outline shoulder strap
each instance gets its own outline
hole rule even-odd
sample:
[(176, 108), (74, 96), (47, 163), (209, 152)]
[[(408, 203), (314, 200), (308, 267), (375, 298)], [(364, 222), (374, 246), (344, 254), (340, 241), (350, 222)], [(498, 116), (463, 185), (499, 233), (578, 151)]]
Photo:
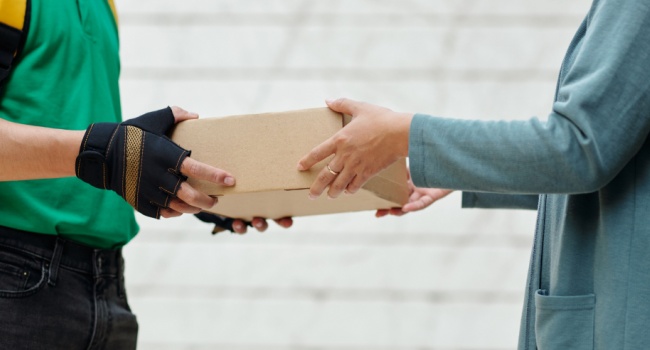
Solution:
[(116, 23), (118, 23), (118, 16), (116, 8), (113, 0), (108, 0), (109, 5), (111, 9)]
[(0, 87), (4, 83), (24, 45), (29, 27), (31, 6), (31, 0), (0, 0)]
[[(4, 83), (17, 61), (25, 43), (29, 29), (31, 14), (31, 0), (0, 0), (0, 91)], [(113, 0), (107, 0), (117, 24), (118, 18), (116, 8)]]

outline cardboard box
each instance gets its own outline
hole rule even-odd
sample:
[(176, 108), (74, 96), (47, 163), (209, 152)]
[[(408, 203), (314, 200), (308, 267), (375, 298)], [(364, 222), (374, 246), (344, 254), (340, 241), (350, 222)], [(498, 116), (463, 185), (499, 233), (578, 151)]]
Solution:
[(224, 187), (207, 182), (190, 179), (189, 183), (207, 194), (219, 197), (219, 202), (209, 211), (225, 216), (249, 220), (257, 216), (271, 219), (285, 217), (372, 210), (383, 208), (400, 207), (408, 200), (407, 177), (405, 159), (401, 160), (369, 180), (360, 191), (353, 195), (343, 194), (336, 199), (329, 199), (325, 193), (318, 200), (309, 200), (308, 190), (323, 167), (328, 163), (329, 159), (324, 160), (308, 171), (302, 172), (297, 170), (298, 160), (319, 144), (341, 129), (349, 119), (327, 108), (319, 108), (285, 112), (234, 116), (218, 118), (205, 118), (179, 123), (173, 132), (172, 139), (183, 147), (192, 151), (192, 158), (230, 172), (236, 177), (235, 187)]

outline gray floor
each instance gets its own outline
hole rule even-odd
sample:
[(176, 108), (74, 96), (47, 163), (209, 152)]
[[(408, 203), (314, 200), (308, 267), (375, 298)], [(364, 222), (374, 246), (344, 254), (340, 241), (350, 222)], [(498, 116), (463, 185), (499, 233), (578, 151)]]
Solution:
[[(372, 212), (299, 218), (290, 231), (274, 227), (264, 234), (209, 236), (210, 228), (191, 217), (157, 221), (138, 217), (143, 231), (126, 249), (129, 299), (141, 325), (140, 349), (327, 350), (425, 350), (514, 349), (535, 217), (535, 212), (460, 210), (460, 194), (455, 194), (427, 210), (400, 218), (375, 219)], [(325, 98), (344, 96), (376, 103), (398, 110), (472, 119), (525, 119), (535, 116), (544, 118), (550, 107), (562, 54), (590, 4), (585, 0), (322, 0), (135, 0), (118, 2), (121, 35), (123, 111), (126, 118), (173, 103), (207, 117), (319, 107)]]

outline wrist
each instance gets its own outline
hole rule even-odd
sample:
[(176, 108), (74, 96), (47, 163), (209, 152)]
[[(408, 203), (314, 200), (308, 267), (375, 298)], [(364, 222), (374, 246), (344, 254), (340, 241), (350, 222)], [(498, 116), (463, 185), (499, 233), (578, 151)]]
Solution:
[(58, 141), (60, 146), (55, 149), (61, 150), (61, 154), (55, 158), (61, 160), (53, 162), (52, 167), (53, 169), (57, 169), (56, 172), (62, 176), (75, 176), (75, 164), (79, 151), (79, 147), (82, 141), (84, 133), (84, 130), (78, 131), (66, 130), (61, 132)]
[(400, 157), (408, 158), (409, 148), (409, 142), (410, 128), (412, 120), (415, 114), (412, 113), (399, 113), (399, 121), (396, 130), (398, 134), (397, 137), (398, 142), (397, 147)]
[(110, 182), (110, 176), (112, 168), (107, 162), (107, 153), (110, 141), (113, 140), (113, 136), (119, 126), (117, 123), (96, 123), (89, 126), (85, 132), (78, 148), (78, 155), (75, 161), (75, 173), (77, 177), (95, 187), (102, 189), (107, 189)]

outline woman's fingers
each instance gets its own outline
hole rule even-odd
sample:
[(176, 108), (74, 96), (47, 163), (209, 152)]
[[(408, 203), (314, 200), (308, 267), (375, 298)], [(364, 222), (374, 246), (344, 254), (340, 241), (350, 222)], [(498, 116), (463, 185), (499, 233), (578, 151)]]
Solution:
[(319, 197), (324, 191), (340, 173), (339, 174), (339, 170), (335, 170), (333, 165), (334, 161), (323, 168), (319, 173), (316, 179), (310, 188), (309, 195), (310, 199), (315, 199)]
[(430, 188), (416, 188), (409, 201), (402, 209), (405, 213), (409, 212), (418, 211), (424, 209), (453, 192), (454, 191), (446, 189)]
[(314, 148), (302, 158), (298, 162), (298, 171), (304, 171), (309, 169), (319, 162), (333, 154), (335, 150), (335, 142), (332, 136), (330, 138)]

